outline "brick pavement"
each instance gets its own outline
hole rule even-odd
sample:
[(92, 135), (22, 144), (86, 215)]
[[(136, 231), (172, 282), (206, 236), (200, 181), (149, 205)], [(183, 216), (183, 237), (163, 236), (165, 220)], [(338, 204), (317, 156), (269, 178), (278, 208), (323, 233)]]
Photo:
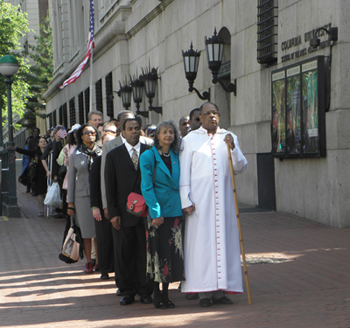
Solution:
[(199, 327), (310, 327), (350, 327), (350, 229), (335, 229), (293, 216), (274, 212), (257, 212), (241, 211), (241, 220), (253, 305), (248, 305), (247, 294), (230, 296), (235, 304), (230, 306), (213, 306), (208, 309), (200, 308), (197, 301), (187, 301), (182, 294), (176, 291), (177, 284), (171, 284), (170, 297), (176, 304), (176, 309), (157, 310), (151, 305), (142, 305), (138, 301), (129, 306), (121, 307), (115, 294), (114, 280), (101, 281), (98, 274), (86, 275), (82, 273), (84, 262), (68, 265), (58, 260), (57, 256), (60, 248), (64, 226), (64, 220), (37, 218), (36, 198), (24, 193), (24, 186), (18, 186), (18, 201), (23, 210), (30, 218), (0, 219), (0, 327), (7, 327), (151, 327), (180, 327), (184, 326)]

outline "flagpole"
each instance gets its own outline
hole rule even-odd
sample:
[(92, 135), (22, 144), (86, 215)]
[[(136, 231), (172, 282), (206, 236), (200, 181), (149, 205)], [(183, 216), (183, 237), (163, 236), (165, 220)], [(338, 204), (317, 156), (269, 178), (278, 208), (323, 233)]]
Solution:
[(90, 96), (89, 107), (89, 111), (92, 112), (93, 110), (93, 77), (93, 46), (91, 49), (90, 66), (90, 90), (89, 94)]

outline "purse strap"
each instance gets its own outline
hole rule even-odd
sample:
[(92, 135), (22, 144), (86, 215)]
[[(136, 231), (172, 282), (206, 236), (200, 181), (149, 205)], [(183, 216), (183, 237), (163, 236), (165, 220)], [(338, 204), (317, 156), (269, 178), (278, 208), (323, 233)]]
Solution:
[(73, 227), (75, 224), (75, 215), (71, 215), (70, 218), (70, 227)]

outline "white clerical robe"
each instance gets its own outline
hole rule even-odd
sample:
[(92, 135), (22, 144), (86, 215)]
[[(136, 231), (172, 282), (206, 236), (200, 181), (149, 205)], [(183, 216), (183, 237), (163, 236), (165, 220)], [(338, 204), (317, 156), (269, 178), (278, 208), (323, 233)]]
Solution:
[(180, 153), (180, 193), (182, 208), (186, 208), (194, 204), (196, 210), (186, 218), (185, 225), (184, 254), (185, 280), (182, 284), (182, 292), (206, 292), (220, 290), (239, 293), (243, 293), (239, 236), (234, 199), (227, 148), (226, 142), (222, 141), (228, 132), (234, 137), (235, 149), (231, 151), (232, 160), (235, 174), (242, 173), (247, 165), (247, 161), (240, 149), (236, 135), (219, 127), (215, 135), (209, 134), (204, 128), (200, 127), (183, 138), (183, 149)]

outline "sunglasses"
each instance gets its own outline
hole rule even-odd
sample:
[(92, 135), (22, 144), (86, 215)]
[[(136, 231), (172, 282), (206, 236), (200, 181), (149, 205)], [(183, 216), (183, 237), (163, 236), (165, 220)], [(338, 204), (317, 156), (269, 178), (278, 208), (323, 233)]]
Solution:
[(82, 135), (91, 135), (89, 134), (93, 135), (96, 135), (96, 132), (94, 131), (86, 131), (82, 133), (84, 134)]

